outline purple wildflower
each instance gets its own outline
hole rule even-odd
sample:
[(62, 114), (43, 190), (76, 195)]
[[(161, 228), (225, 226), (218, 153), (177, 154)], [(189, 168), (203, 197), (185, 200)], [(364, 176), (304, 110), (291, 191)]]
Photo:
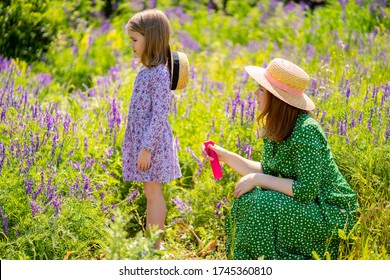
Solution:
[(166, 10), (165, 13), (169, 19), (178, 18), (181, 25), (182, 25), (187, 22), (189, 23), (193, 22), (192, 21), (191, 17), (186, 14), (184, 10), (179, 6), (173, 6), (175, 7)]
[(4, 144), (0, 142), (0, 175), (4, 164), (4, 163), (6, 156), (6, 150), (5, 145), (2, 145)]
[(251, 155), (253, 148), (251, 145), (248, 145), (246, 149), (246, 155), (248, 159), (251, 159)]
[(210, 12), (213, 10), (213, 2), (209, 1), (206, 6), (207, 6), (207, 11)]
[(117, 80), (121, 80), (121, 78), (119, 74), (120, 73), (120, 69), (119, 66), (114, 66), (110, 67), (110, 68), (109, 72), (111, 76), (114, 81)]
[(45, 118), (47, 130), (49, 131), (53, 128), (54, 124), (54, 119), (48, 111), (47, 114)]
[(177, 151), (180, 151), (181, 150), (179, 142), (179, 139), (177, 135), (175, 139), (175, 144)]
[(223, 196), (222, 200), (225, 205), (230, 205), (230, 204), (225, 196), (224, 198)]
[(9, 216), (6, 215), (2, 216), (3, 224), (3, 231), (6, 236), (8, 236), (8, 217)]
[(364, 112), (360, 112), (358, 119), (358, 123), (361, 124), (362, 123), (363, 113)]
[(172, 200), (176, 206), (177, 206), (179, 210), (183, 210), (184, 209), (184, 205), (182, 201), (178, 198), (176, 198), (172, 199)]
[(191, 50), (195, 52), (199, 52), (201, 48), (200, 44), (187, 33), (184, 31), (179, 31), (179, 39), (182, 44), (183, 48)]
[(107, 158), (111, 158), (111, 157), (113, 154), (115, 150), (115, 148), (110, 148), (107, 150), (106, 157)]
[(315, 47), (314, 46), (310, 44), (306, 44), (307, 58), (312, 59), (314, 55), (315, 51)]
[(39, 87), (43, 88), (52, 82), (52, 76), (50, 74), (46, 73), (39, 73), (35, 78), (35, 80), (39, 83)]
[(320, 122), (321, 126), (324, 122), (324, 120), (327, 113), (325, 112), (327, 111), (323, 111), (322, 114), (322, 116)]
[(34, 218), (37, 213), (41, 213), (41, 209), (40, 207), (35, 200), (31, 200), (29, 203), (31, 207), (32, 216), (33, 216)]
[(350, 124), (350, 128), (354, 128), (355, 126), (355, 118), (352, 118)]
[(216, 206), (218, 209), (222, 206), (222, 202), (218, 202)]
[(33, 197), (32, 195), (33, 200), (37, 200), (36, 199), (38, 196), (42, 191), (44, 186), (45, 186), (44, 177), (44, 172), (42, 169), (41, 174), (41, 183), (38, 189), (34, 192)]
[(347, 103), (349, 99), (351, 94), (351, 89), (348, 87), (345, 94), (347, 98)]
[(84, 150), (87, 151), (88, 149), (88, 137), (84, 137)]
[(339, 0), (340, 5), (345, 9), (348, 2), (348, 0)]
[(83, 178), (85, 179), (84, 184), (84, 190), (88, 193), (90, 189), (89, 183), (90, 185), (90, 179), (86, 176)]
[(26, 195), (27, 195), (31, 193), (32, 192), (32, 188), (33, 182), (31, 181), (29, 181), (25, 183), (26, 187), (26, 191), (25, 189)]
[(110, 28), (110, 22), (109, 20), (105, 20), (100, 27), (100, 31), (104, 33), (105, 32), (109, 30)]
[(172, 199), (172, 200), (178, 209), (182, 214), (191, 213), (191, 208), (189, 204), (190, 203), (186, 203), (181, 200), (180, 199), (176, 197), (177, 198)]
[(203, 164), (201, 160), (197, 157), (193, 151), (188, 147), (187, 149), (186, 147), (186, 151), (190, 153), (197, 163), (198, 165), (198, 176), (200, 176), (202, 172), (203, 168)]
[(215, 209), (214, 214), (219, 217), (221, 214), (217, 209), (216, 211)]
[(81, 164), (78, 162), (74, 162), (72, 165), (76, 170), (81, 171)]
[(79, 51), (78, 46), (74, 39), (72, 39), (71, 48), (73, 56), (77, 56)]
[(156, 8), (156, 0), (150, 0), (149, 2), (149, 6), (151, 9)]
[(120, 128), (121, 120), (121, 118), (116, 101), (116, 98), (114, 97), (111, 103), (111, 113), (110, 111), (111, 116), (109, 119), (109, 126), (110, 128), (114, 128), (116, 124), (117, 128)]
[(229, 115), (230, 109), (230, 102), (227, 102), (225, 108), (225, 114), (228, 115)]
[(55, 209), (57, 215), (58, 215), (60, 211), (59, 207), (60, 209), (61, 202), (59, 201), (57, 196), (56, 195), (52, 202), (53, 206)]
[(241, 102), (241, 124), (243, 124), (243, 120), (245, 107), (245, 102), (243, 99)]
[(4, 214), (1, 204), (0, 207), (0, 218), (2, 219), (3, 223), (3, 231), (6, 236), (8, 235), (8, 216)]
[(232, 100), (232, 114), (231, 116), (233, 121), (234, 121), (236, 114), (237, 107), (237, 103), (236, 100)]
[(134, 190), (131, 195), (130, 195), (127, 197), (131, 203), (132, 202), (134, 201), (136, 197), (139, 192), (138, 189), (134, 189)]
[(368, 130), (371, 132), (372, 132), (372, 126), (371, 119), (369, 119), (367, 125)]
[(64, 131), (66, 134), (69, 130), (71, 120), (68, 114), (66, 114), (65, 119), (63, 125)]
[(341, 120), (339, 123), (339, 134), (345, 136), (346, 134), (346, 126), (344, 120)]
[(104, 163), (98, 162), (100, 166), (101, 166), (104, 171), (107, 171), (107, 167), (103, 164)]
[(5, 123), (6, 121), (6, 112), (7, 110), (6, 106), (4, 106), (1, 114), (1, 121)]

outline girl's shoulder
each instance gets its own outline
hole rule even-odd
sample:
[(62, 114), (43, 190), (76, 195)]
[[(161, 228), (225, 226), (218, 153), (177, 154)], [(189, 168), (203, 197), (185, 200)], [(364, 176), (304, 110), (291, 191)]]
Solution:
[(159, 84), (167, 85), (169, 87), (170, 80), (170, 76), (169, 71), (167, 67), (161, 64), (155, 67), (145, 67), (143, 66), (138, 73), (136, 82), (138, 81), (143, 83), (145, 85), (150, 86), (154, 85)]
[(167, 67), (161, 64), (155, 67), (143, 67), (138, 74), (142, 79), (152, 81), (154, 82), (162, 80), (167, 80), (169, 83), (170, 79), (170, 76), (169, 71)]
[(168, 70), (167, 66), (163, 65), (164, 64), (160, 64), (154, 67), (144, 67), (145, 71), (146, 71), (151, 75), (155, 75), (157, 76), (165, 74), (169, 74), (169, 70)]

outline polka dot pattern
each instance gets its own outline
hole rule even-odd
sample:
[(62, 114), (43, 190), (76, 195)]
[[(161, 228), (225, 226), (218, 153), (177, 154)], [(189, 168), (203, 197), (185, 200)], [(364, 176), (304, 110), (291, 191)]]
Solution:
[(259, 187), (255, 188), (234, 201), (230, 214), (226, 222), (226, 227), (228, 239), (226, 249), (229, 258), (238, 259), (313, 259), (313, 250), (320, 256), (324, 256), (325, 252), (329, 252), (332, 258), (337, 258), (339, 242), (338, 235), (338, 228), (348, 232), (356, 222), (358, 205), (356, 194), (346, 182), (335, 163), (326, 138), (320, 126), (309, 114), (301, 113), (298, 118), (291, 136), (280, 143), (264, 139), (263, 157), (261, 163), (265, 174), (293, 179), (293, 190), (294, 198), (275, 191), (264, 190)]

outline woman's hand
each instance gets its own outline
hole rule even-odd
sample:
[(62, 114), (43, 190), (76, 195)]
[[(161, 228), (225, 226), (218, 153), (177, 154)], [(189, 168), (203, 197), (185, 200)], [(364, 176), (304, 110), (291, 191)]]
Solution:
[[(207, 146), (212, 150), (215, 151), (218, 157), (219, 161), (225, 162), (225, 159), (228, 153), (228, 151), (219, 146), (214, 144), (215, 145), (211, 145)], [(202, 155), (205, 159), (207, 161), (212, 161), (213, 159), (212, 157), (207, 154), (206, 149), (204, 143), (201, 147), (202, 151)]]
[(149, 168), (150, 170), (151, 157), (151, 153), (148, 151), (142, 148), (138, 156), (137, 161), (137, 168), (141, 171), (147, 171)]
[(250, 191), (257, 185), (255, 175), (256, 177), (256, 173), (251, 173), (244, 176), (237, 182), (234, 192), (234, 197), (237, 198)]

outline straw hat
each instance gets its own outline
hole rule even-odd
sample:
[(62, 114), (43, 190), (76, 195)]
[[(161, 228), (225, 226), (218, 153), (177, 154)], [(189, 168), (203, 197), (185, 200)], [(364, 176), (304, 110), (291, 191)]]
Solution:
[(171, 59), (168, 61), (171, 74), (171, 90), (177, 90), (185, 88), (186, 85), (188, 80), (189, 70), (189, 64), (188, 59), (185, 53), (180, 52), (176, 52), (170, 51), (170, 55)]
[(266, 68), (251, 66), (246, 66), (245, 69), (250, 76), (257, 82), (275, 96), (290, 105), (300, 109), (310, 111), (314, 109), (315, 105), (309, 97), (304, 92), (308, 85), (310, 80), (310, 78), (306, 72), (298, 66), (291, 62), (280, 58), (274, 58)]

